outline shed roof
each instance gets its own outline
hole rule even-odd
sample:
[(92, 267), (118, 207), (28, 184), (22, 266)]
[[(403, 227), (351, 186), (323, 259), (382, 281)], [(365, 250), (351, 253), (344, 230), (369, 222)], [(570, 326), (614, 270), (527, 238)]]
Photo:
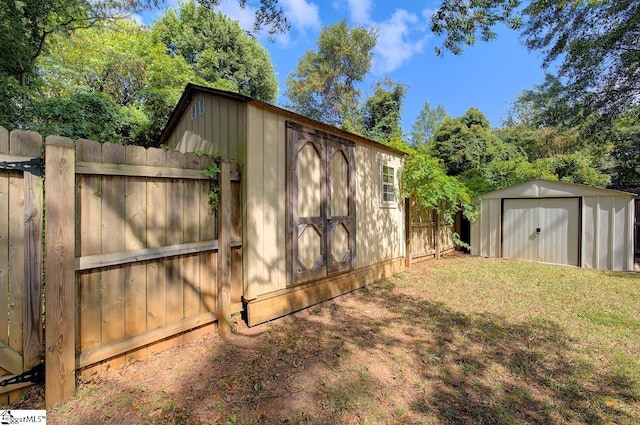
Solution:
[(165, 144), (177, 126), (183, 114), (188, 108), (194, 95), (201, 93), (224, 97), (256, 105), (263, 108), (272, 110), (287, 114), (297, 121), (309, 123), (328, 132), (342, 137), (346, 139), (355, 140), (376, 145), (401, 156), (405, 156), (405, 153), (397, 149), (373, 140), (309, 118), (296, 113), (262, 101), (237, 93), (189, 83), (186, 87), (176, 106), (172, 112), (165, 127), (162, 132), (159, 140), (159, 144)]
[(536, 179), (506, 188), (488, 193), (480, 197), (484, 199), (517, 198), (538, 198), (561, 197), (598, 196), (617, 197), (623, 197), (634, 198), (633, 194), (622, 191), (598, 188), (579, 184), (575, 184), (541, 179)]

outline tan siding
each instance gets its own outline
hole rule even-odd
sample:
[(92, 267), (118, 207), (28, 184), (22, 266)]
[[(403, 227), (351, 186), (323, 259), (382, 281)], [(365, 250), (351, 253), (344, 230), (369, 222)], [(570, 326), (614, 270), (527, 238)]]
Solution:
[(244, 170), (244, 181), (246, 185), (246, 201), (245, 205), (246, 217), (246, 224), (244, 234), (246, 260), (244, 261), (245, 295), (249, 300), (264, 293), (264, 286), (262, 260), (263, 246), (261, 238), (263, 232), (262, 209), (264, 192), (263, 191), (263, 176), (264, 156), (262, 111), (250, 105), (248, 109), (248, 119), (249, 123), (247, 145), (247, 165)]
[(187, 107), (174, 131), (168, 141), (169, 148), (178, 150), (182, 152), (199, 152), (215, 156), (223, 156), (235, 160), (244, 165), (244, 146), (246, 142), (246, 103), (237, 100), (199, 94), (194, 97), (193, 102), (204, 96), (205, 100), (205, 111), (203, 115), (191, 120), (191, 108)]
[(263, 229), (263, 277), (265, 284), (265, 290), (269, 292), (284, 288), (287, 284), (281, 277), (285, 275), (284, 270), (279, 269), (283, 264), (278, 260), (285, 257), (285, 245), (279, 246), (278, 241), (279, 222), (285, 221), (285, 211), (279, 209), (278, 176), (278, 170), (285, 167), (285, 157), (278, 157), (278, 115), (271, 111), (264, 110), (263, 114), (264, 148), (263, 186), (264, 194), (262, 211)]
[(287, 284), (286, 255), (287, 255), (286, 246), (286, 236), (287, 232), (286, 223), (286, 215), (287, 213), (286, 204), (286, 118), (279, 113), (277, 127), (277, 158), (278, 162), (277, 175), (277, 224), (278, 228), (277, 233), (277, 241), (276, 245), (279, 254), (277, 260), (276, 275), (278, 283), (278, 288), (285, 288)]
[(402, 164), (400, 158), (384, 152), (370, 145), (358, 144), (356, 150), (357, 185), (356, 194), (356, 220), (357, 224), (356, 243), (357, 267), (364, 267), (404, 255), (404, 245), (403, 214), (400, 201), (396, 207), (382, 207), (381, 202), (381, 165), (393, 166), (396, 173), (396, 188), (397, 186), (397, 174)]
[[(245, 204), (243, 212), (246, 225), (243, 230), (244, 252), (243, 270), (245, 297), (249, 299), (286, 288), (287, 265), (286, 256), (286, 133), (285, 124), (287, 120), (300, 121), (287, 112), (237, 100), (205, 94), (205, 115), (191, 121), (191, 109), (187, 107), (168, 143), (169, 147), (185, 152), (199, 151), (213, 155), (221, 155), (237, 160), (242, 166), (243, 199)], [(380, 202), (380, 167), (384, 163), (394, 167), (397, 173), (402, 161), (383, 147), (361, 141), (356, 136), (356, 178), (357, 182), (356, 213), (356, 267), (364, 267), (404, 255), (403, 226), (402, 208), (382, 208)], [(326, 126), (303, 119), (305, 125), (327, 132)], [(194, 102), (203, 94), (194, 95)]]
[(247, 225), (245, 229), (246, 246), (245, 277), (245, 295), (248, 299), (286, 287), (285, 226), (285, 119), (279, 114), (249, 104), (248, 115), (250, 124), (247, 145), (247, 166), (244, 171), (247, 197), (246, 202)]

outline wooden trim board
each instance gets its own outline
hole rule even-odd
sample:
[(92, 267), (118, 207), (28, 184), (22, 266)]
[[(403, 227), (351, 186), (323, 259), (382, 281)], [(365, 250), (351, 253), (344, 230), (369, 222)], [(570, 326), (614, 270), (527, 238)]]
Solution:
[[(104, 254), (90, 255), (75, 258), (75, 270), (80, 271), (119, 265), (160, 259), (183, 255), (195, 254), (205, 252), (218, 250), (218, 240), (212, 240), (212, 241), (196, 242), (172, 245), (159, 248), (144, 248), (136, 250), (124, 251)], [(234, 238), (231, 242), (231, 248), (242, 248), (242, 241)]]
[[(87, 175), (140, 177), (161, 178), (175, 178), (203, 180), (209, 180), (205, 170), (191, 169), (175, 167), (154, 166), (91, 162), (85, 161), (77, 161), (75, 167), (75, 173)], [(238, 167), (234, 162), (230, 174), (231, 181), (240, 181), (240, 176)]]
[[(80, 369), (109, 359), (157, 342), (173, 337), (182, 333), (188, 332), (217, 321), (217, 311), (204, 313), (199, 315), (134, 337), (81, 353), (76, 355), (76, 367)], [(239, 303), (230, 305), (230, 314), (242, 311), (242, 304)]]
[(284, 291), (278, 291), (277, 295), (267, 294), (247, 302), (245, 309), (247, 313), (247, 322), (249, 326), (254, 326), (305, 308), (318, 303), (347, 293), (400, 272), (404, 270), (404, 256), (396, 259), (383, 262), (364, 268), (357, 269), (350, 273), (319, 280), (312, 285), (303, 285), (303, 287), (294, 287)]

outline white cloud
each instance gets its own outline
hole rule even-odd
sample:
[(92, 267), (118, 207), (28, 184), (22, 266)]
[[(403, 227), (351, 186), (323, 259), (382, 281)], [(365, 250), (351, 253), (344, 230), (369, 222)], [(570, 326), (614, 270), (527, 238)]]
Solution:
[[(315, 31), (319, 31), (322, 25), (319, 13), (319, 9), (316, 4), (302, 0), (279, 0), (279, 6), (281, 6), (288, 21), (291, 26), (291, 30), (284, 33), (278, 33), (272, 36), (267, 36), (267, 32), (264, 28), (256, 35), (261, 39), (274, 41), (282, 46), (286, 46), (290, 44), (292, 39), (292, 33), (297, 32), (304, 34), (309, 30)], [(218, 9), (232, 19), (237, 20), (242, 28), (252, 33), (257, 8), (251, 6), (248, 1), (245, 8), (241, 8), (237, 0), (222, 0)]]
[(430, 22), (432, 15), (436, 13), (438, 9), (426, 8), (421, 11), (422, 15), (430, 24)]
[[(390, 19), (377, 24), (378, 34), (378, 40), (375, 52), (374, 62), (372, 68), (374, 73), (379, 74), (389, 73), (399, 68), (412, 58), (416, 53), (421, 53), (429, 36), (425, 36), (423, 30), (424, 22), (420, 20), (417, 16), (403, 9), (397, 9)], [(421, 26), (417, 29), (420, 33), (420, 37), (412, 39), (412, 34), (417, 26)]]
[(351, 19), (357, 24), (362, 24), (369, 23), (370, 19), (370, 10), (372, 6), (372, 0), (348, 0), (350, 11)]
[(252, 31), (255, 18), (255, 13), (257, 9), (251, 7), (247, 4), (244, 8), (240, 7), (239, 1), (234, 0), (221, 1), (217, 9), (233, 20), (237, 20), (242, 28), (247, 31)]
[(305, 0), (279, 0), (281, 5), (287, 18), (293, 29), (299, 30), (304, 33), (307, 30), (319, 30), (322, 25), (319, 13), (319, 8), (317, 4), (308, 2)]

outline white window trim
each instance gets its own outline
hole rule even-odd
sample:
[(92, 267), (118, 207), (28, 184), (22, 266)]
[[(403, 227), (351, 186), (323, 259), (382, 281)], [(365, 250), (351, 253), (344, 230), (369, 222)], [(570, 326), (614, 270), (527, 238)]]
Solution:
[(193, 120), (203, 115), (205, 111), (205, 106), (204, 97), (200, 97), (199, 99), (192, 103), (191, 108), (191, 119)]
[[(388, 164), (382, 164), (380, 168), (380, 203), (381, 207), (388, 208), (397, 208), (397, 193), (396, 186), (397, 178), (396, 167), (392, 166)], [(385, 187), (391, 187), (393, 191), (393, 201), (385, 201), (385, 193), (390, 193), (385, 191)], [(393, 181), (390, 183), (385, 181), (385, 175), (393, 177)], [(391, 170), (391, 173), (385, 174), (385, 167)]]

